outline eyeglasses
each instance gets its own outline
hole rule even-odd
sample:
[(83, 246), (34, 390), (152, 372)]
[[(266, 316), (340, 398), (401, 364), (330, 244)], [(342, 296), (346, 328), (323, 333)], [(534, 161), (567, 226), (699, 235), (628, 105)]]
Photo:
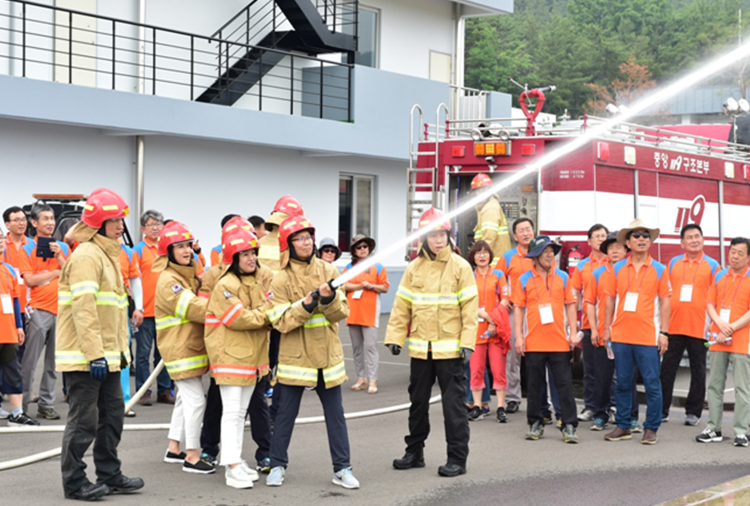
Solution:
[(313, 237), (309, 235), (305, 236), (299, 237), (292, 239), (292, 242), (299, 243), (309, 242), (313, 241)]
[(150, 224), (147, 224), (143, 227), (146, 228), (156, 229), (162, 227), (163, 227), (163, 223), (154, 223)]
[(321, 248), (321, 253), (328, 254), (336, 254), (337, 252), (338, 251), (332, 248), (323, 248), (322, 250)]
[(369, 247), (369, 245), (365, 243), (364, 243), (356, 246), (355, 249), (359, 250), (364, 249), (368, 249)]
[(650, 238), (650, 233), (646, 232), (633, 232), (631, 235), (632, 238), (637, 238), (635, 239), (644, 238)]
[(24, 218), (16, 218), (8, 221), (11, 223), (26, 223), (28, 219)]

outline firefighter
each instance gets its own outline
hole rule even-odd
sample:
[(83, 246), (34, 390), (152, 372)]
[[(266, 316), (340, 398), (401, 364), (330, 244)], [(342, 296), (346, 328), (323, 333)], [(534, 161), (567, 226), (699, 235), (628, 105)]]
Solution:
[(417, 256), (407, 267), (397, 292), (386, 333), (385, 342), (394, 356), (399, 354), (409, 333), (409, 354), (411, 358), (410, 386), (409, 434), (404, 438), (407, 446), (404, 457), (392, 461), (395, 469), (406, 469), (425, 466), (423, 449), (430, 430), (428, 412), (431, 390), (436, 378), (441, 390), (448, 458), (447, 463), (438, 468), (439, 475), (449, 477), (465, 474), (469, 439), (469, 425), (464, 400), (466, 396), (465, 366), (469, 361), (475, 345), (478, 322), (478, 292), (470, 264), (453, 252), (450, 240), (451, 227), (441, 211), (431, 208), (420, 217), (420, 229), (430, 228)]
[(343, 290), (333, 290), (328, 282), (339, 276), (339, 270), (315, 256), (315, 229), (303, 215), (288, 217), (280, 226), (280, 271), (272, 283), (267, 315), (274, 326), (282, 334), (275, 392), (280, 391), (281, 402), (275, 421), (271, 450), (271, 471), (265, 483), (270, 486), (281, 486), (288, 463), (288, 450), (295, 421), (305, 387), (314, 387), (323, 407), (334, 474), (333, 483), (348, 489), (359, 488), (359, 481), (352, 475), (348, 435), (342, 402), (341, 385), (347, 381), (342, 344), (337, 333), (337, 323), (349, 316), (349, 306)]
[[(155, 312), (157, 339), (165, 366), (171, 378), (176, 383), (177, 391), (168, 437), (169, 445), (164, 460), (170, 463), (181, 463), (185, 472), (200, 474), (209, 474), (215, 472), (214, 467), (200, 457), (200, 443), (201, 423), (206, 404), (201, 377), (208, 372), (208, 357), (204, 343), (204, 325), (207, 302), (205, 298), (197, 296), (201, 283), (196, 274), (196, 264), (192, 254), (194, 237), (184, 224), (173, 221), (162, 228), (158, 245), (158, 257), (151, 270), (161, 273), (157, 283), (155, 295)], [(180, 441), (185, 441), (186, 454), (180, 451)]]
[(225, 466), (225, 479), (228, 486), (241, 489), (252, 488), (253, 482), (259, 479), (257, 471), (249, 466), (241, 457), (245, 415), (258, 380), (269, 373), (268, 360), (268, 337), (269, 323), (264, 311), (265, 295), (271, 274), (268, 269), (259, 265), (257, 260), (258, 242), (254, 234), (241, 228), (226, 235), (222, 241), (222, 261), (229, 266), (212, 291), (207, 310), (205, 342), (209, 357), (211, 374), (220, 388), (222, 401), (221, 436), (221, 465)]
[[(141, 489), (144, 484), (141, 478), (128, 478), (122, 474), (117, 449), (121, 436), (124, 417), (124, 401), (118, 373), (129, 361), (127, 297), (118, 262), (121, 247), (117, 240), (124, 230), (123, 218), (128, 215), (128, 207), (120, 196), (108, 189), (97, 189), (88, 197), (80, 222), (76, 226), (72, 237), (81, 243), (69, 259), (62, 271), (59, 279), (56, 361), (57, 370), (64, 372), (68, 388), (69, 412), (62, 443), (61, 464), (65, 498), (92, 501), (110, 493), (125, 493)], [(83, 455), (94, 440), (94, 461), (98, 481), (95, 485), (86, 478)]]
[(471, 191), (475, 194), (487, 193), (487, 198), (476, 206), (477, 216), (477, 224), (474, 231), (474, 241), (483, 240), (488, 243), (495, 256), (492, 262), (493, 266), (505, 252), (511, 249), (511, 244), (506, 217), (495, 195), (488, 192), (493, 184), (491, 178), (485, 174), (481, 173), (472, 178)]

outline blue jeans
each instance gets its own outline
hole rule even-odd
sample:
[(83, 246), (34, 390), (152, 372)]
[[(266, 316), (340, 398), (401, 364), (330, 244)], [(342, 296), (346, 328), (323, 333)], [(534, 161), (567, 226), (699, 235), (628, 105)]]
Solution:
[(635, 367), (637, 366), (642, 376), (646, 392), (647, 408), (644, 429), (649, 429), (655, 431), (659, 429), (661, 422), (662, 396), (660, 377), (660, 357), (656, 346), (635, 345), (622, 343), (613, 343), (612, 347), (615, 357), (615, 364), (617, 379), (615, 396), (617, 409), (616, 420), (618, 428), (629, 430), (632, 418), (633, 396), (633, 389), (635, 381)]
[[(481, 402), (489, 404), (491, 398), (490, 387), (489, 370), (489, 366), (485, 371), (485, 386), (482, 392)], [(466, 399), (466, 403), (473, 404), (473, 395), (470, 386), (470, 364), (467, 364), (466, 367), (467, 391)]]
[[(149, 363), (152, 345), (154, 349), (154, 365), (155, 367), (162, 358), (156, 345), (156, 338), (155, 317), (148, 317), (143, 319), (143, 322), (136, 334), (136, 341), (137, 345), (136, 354), (136, 389), (139, 390), (149, 377), (151, 369)], [(165, 366), (157, 377), (158, 395), (170, 391), (171, 387), (171, 380)]]

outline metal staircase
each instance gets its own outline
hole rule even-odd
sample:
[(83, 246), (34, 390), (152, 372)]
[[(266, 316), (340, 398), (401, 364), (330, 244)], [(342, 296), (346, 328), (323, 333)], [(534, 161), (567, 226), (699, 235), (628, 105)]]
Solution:
[(332, 53), (347, 53), (350, 63), (356, 60), (358, 0), (254, 0), (212, 35), (218, 45), (217, 70), (219, 74), (215, 82), (198, 97), (196, 101), (228, 105), (232, 105), (249, 90), (260, 83), (262, 78), (279, 65), (290, 51), (313, 56)]

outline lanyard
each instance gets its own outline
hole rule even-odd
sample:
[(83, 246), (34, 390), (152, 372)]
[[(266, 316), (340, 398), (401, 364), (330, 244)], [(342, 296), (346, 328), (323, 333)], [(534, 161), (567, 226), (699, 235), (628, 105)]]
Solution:
[(727, 284), (725, 281), (724, 291), (724, 295), (723, 293), (721, 308), (731, 307), (733, 304), (739, 288), (741, 286), (742, 280), (747, 271), (747, 268), (743, 274), (737, 277), (739, 281), (733, 295), (729, 306), (726, 306), (725, 304), (727, 288)]
[[(537, 297), (539, 305), (543, 305), (541, 303), (541, 299), (535, 280), (536, 276), (533, 276), (532, 279)], [(545, 286), (548, 296), (548, 305), (552, 304), (551, 303), (551, 291), (550, 289), (546, 287), (546, 283), (545, 282)], [(554, 272), (553, 274), (553, 278), (552, 282), (554, 287)]]
[[(644, 266), (646, 269), (639, 285), (638, 288), (635, 293), (639, 293), (646, 276), (648, 272), (648, 268), (651, 266), (650, 261), (648, 265), (644, 264)], [(627, 266), (628, 268), (628, 279), (627, 292), (630, 292), (630, 276), (629, 276), (631, 264)], [(638, 275), (638, 271), (636, 271), (636, 280)], [(634, 265), (633, 268), (635, 269)]]
[[(695, 270), (692, 282), (691, 281), (691, 286), (694, 286), (697, 273), (703, 260), (703, 255), (701, 255), (701, 258), (697, 261)], [(686, 268), (683, 262), (683, 274), (682, 285), (685, 285), (685, 274)], [(688, 260), (689, 264), (692, 264), (692, 261)]]

